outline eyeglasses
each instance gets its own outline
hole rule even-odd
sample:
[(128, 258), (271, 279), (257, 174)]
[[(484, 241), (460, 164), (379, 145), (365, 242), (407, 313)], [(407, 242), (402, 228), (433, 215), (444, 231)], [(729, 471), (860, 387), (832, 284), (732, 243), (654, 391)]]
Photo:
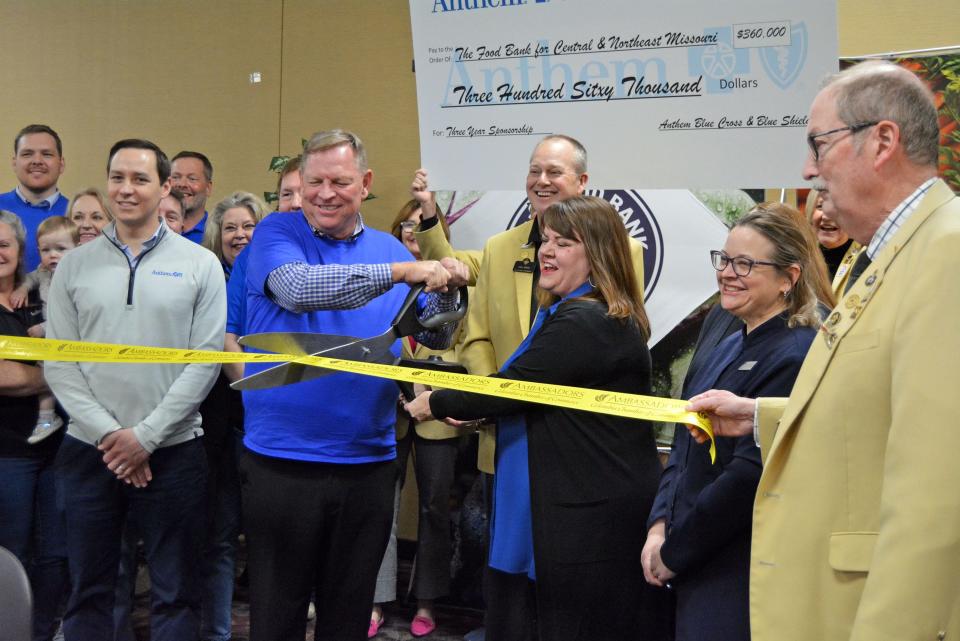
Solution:
[(812, 153), (815, 162), (820, 161), (820, 150), (816, 143), (816, 139), (820, 138), (827, 135), (844, 131), (849, 131), (853, 134), (865, 129), (879, 124), (879, 121), (871, 121), (838, 128), (815, 134), (811, 134), (807, 136), (807, 141)]
[(402, 231), (407, 232), (413, 232), (417, 226), (418, 223), (414, 221), (402, 221), (399, 226)]
[(752, 259), (740, 256), (736, 257), (731, 257), (721, 250), (712, 250), (710, 253), (712, 265), (716, 271), (721, 272), (726, 269), (727, 265), (732, 265), (733, 270), (736, 275), (744, 277), (749, 275), (755, 265), (766, 265), (775, 267), (779, 266), (772, 262)]

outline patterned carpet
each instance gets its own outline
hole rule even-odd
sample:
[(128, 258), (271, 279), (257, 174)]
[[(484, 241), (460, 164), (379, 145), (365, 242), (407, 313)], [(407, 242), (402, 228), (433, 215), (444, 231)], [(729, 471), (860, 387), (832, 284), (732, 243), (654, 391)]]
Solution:
[[(454, 489), (451, 510), (452, 542), (454, 546), (452, 596), (435, 604), (437, 629), (424, 639), (430, 641), (460, 641), (464, 634), (481, 626), (483, 615), (480, 599), (480, 577), (484, 564), (483, 541), (487, 526), (483, 506), (481, 481), (475, 470), (476, 444), (473, 438), (472, 449), (465, 449), (458, 464), (458, 482)], [(385, 624), (375, 639), (379, 641), (393, 641), (414, 639), (408, 630), (416, 610), (415, 598), (403, 598), (410, 584), (415, 546), (413, 542), (401, 538), (398, 543), (398, 601), (384, 606)], [(143, 567), (137, 578), (135, 606), (132, 621), (137, 641), (149, 641), (149, 580)], [(232, 628), (234, 641), (249, 641), (249, 603), (246, 589), (238, 585), (233, 602)], [(246, 565), (246, 551), (241, 537), (237, 558), (238, 572)], [(414, 498), (415, 476), (411, 469), (407, 476)], [(306, 640), (313, 640), (313, 622), (308, 622)]]
[[(431, 641), (460, 641), (465, 633), (482, 625), (482, 611), (450, 602), (438, 602), (436, 606), (438, 630), (423, 639)], [(375, 639), (379, 641), (407, 641), (415, 638), (409, 633), (409, 624), (415, 613), (415, 599), (408, 602), (399, 601), (385, 605), (385, 624)], [(138, 578), (137, 596), (132, 620), (137, 641), (146, 641), (150, 640), (149, 619), (149, 592), (142, 579)], [(232, 628), (234, 641), (249, 641), (249, 605), (246, 591), (240, 587), (234, 595)], [(398, 572), (398, 586), (407, 586), (412, 566), (410, 559), (400, 558)], [(313, 640), (313, 622), (308, 622), (306, 640)], [(398, 595), (404, 591), (398, 588)]]
[[(460, 641), (464, 634), (482, 624), (482, 613), (476, 610), (448, 605), (437, 605), (437, 630), (426, 638), (431, 641)], [(398, 601), (385, 607), (385, 624), (375, 639), (385, 641), (407, 641), (415, 638), (409, 633), (409, 624), (415, 613), (415, 604), (403, 604)], [(233, 616), (233, 641), (248, 641), (249, 623), (249, 607), (245, 599), (234, 599)], [(313, 640), (313, 622), (308, 622), (306, 639)], [(149, 633), (146, 629), (147, 636), (138, 638), (149, 639)]]

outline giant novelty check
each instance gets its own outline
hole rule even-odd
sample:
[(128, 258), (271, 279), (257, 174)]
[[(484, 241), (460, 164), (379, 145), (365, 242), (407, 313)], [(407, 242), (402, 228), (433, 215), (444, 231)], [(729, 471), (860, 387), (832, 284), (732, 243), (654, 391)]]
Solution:
[(660, 188), (802, 186), (800, 171), (805, 152), (806, 113), (824, 75), (837, 70), (836, 0), (674, 0), (668, 3), (645, 0), (410, 0), (418, 101), (422, 163), (430, 172), (434, 189), (519, 189), (534, 142), (548, 133), (568, 134), (582, 141), (588, 150), (591, 185), (605, 187)]

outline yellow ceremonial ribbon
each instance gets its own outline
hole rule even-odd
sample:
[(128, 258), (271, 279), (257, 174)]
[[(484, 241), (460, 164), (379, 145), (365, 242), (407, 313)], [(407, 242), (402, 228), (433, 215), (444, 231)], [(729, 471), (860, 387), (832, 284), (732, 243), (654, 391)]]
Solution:
[(685, 411), (686, 401), (674, 399), (456, 373), (312, 356), (266, 353), (205, 351), (7, 336), (0, 336), (0, 359), (17, 360), (123, 363), (244, 363), (296, 362), (332, 370), (507, 398), (524, 401), (639, 419), (696, 425), (709, 436), (711, 461), (715, 461), (716, 447), (710, 422), (704, 415)]

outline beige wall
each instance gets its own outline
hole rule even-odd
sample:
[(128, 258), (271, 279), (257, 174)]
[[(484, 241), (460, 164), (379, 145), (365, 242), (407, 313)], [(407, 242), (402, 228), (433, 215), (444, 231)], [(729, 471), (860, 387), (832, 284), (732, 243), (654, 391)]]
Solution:
[(960, 45), (960, 3), (955, 0), (895, 0), (891, 1), (873, 0), (838, 0), (839, 52), (841, 56), (854, 56)]
[[(215, 196), (240, 187), (261, 192), (273, 182), (266, 165), (278, 148), (281, 6), (276, 0), (257, 2), (221, 0), (155, 2), (95, 0), (7, 0), (0, 4), (0, 72), (5, 93), (0, 118), (0, 140), (12, 157), (12, 136), (25, 124), (39, 122), (53, 126), (62, 136), (67, 167), (60, 189), (69, 195), (89, 185), (104, 188), (106, 156), (112, 142), (124, 137), (145, 137), (156, 141), (170, 156), (185, 147), (207, 152), (215, 165)], [(263, 74), (264, 83), (251, 86), (247, 75), (256, 69)], [(0, 172), (0, 187), (13, 186), (13, 175)]]
[[(216, 165), (214, 201), (237, 188), (260, 192), (273, 189), (274, 177), (265, 169), (271, 155), (296, 153), (300, 139), (319, 129), (337, 126), (354, 129), (368, 143), (375, 178), (372, 190), (379, 197), (364, 207), (368, 221), (383, 228), (406, 198), (409, 177), (420, 161), (408, 5), (405, 0), (5, 0), (0, 3), (0, 77), (5, 93), (0, 116), (0, 141), (12, 156), (12, 135), (25, 124), (43, 121), (58, 130), (64, 139), (67, 169), (60, 186), (68, 195), (87, 185), (103, 186), (105, 157), (110, 143), (124, 136), (151, 137), (170, 154), (187, 147), (206, 152)], [(839, 0), (840, 54), (849, 55), (960, 44), (960, 1), (937, 0), (882, 3), (875, 0)], [(0, 172), (0, 189), (13, 186), (13, 174)], [(256, 70), (263, 75), (261, 84), (249, 84), (248, 75)]]
[[(378, 197), (364, 205), (363, 210), (367, 221), (385, 229), (401, 205), (409, 199), (408, 190), (412, 174), (420, 166), (415, 85), (408, 3), (404, 0), (374, 1), (370, 0), (288, 0), (284, 4), (284, 24), (281, 140), (285, 150), (296, 148), (302, 138), (317, 130), (335, 127), (351, 129), (361, 136), (368, 149), (369, 164), (375, 173), (371, 191)], [(329, 41), (335, 34), (342, 34), (339, 41)]]

